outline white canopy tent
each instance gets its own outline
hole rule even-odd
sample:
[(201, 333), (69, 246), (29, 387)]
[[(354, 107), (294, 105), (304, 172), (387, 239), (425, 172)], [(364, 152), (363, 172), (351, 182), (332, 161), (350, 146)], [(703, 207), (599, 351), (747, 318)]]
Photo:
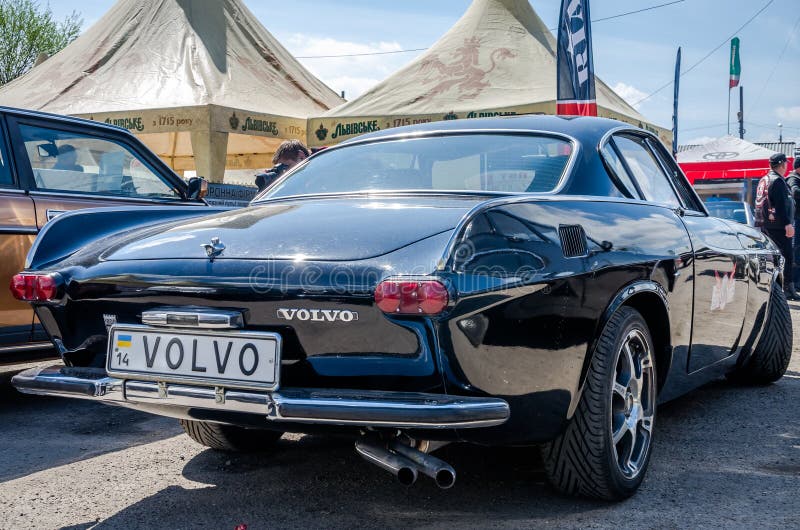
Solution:
[(252, 169), (270, 166), (272, 154), (283, 139), (306, 139), (307, 118), (340, 104), (344, 100), (310, 73), (262, 26), (240, 0), (122, 0), (70, 45), (22, 77), (0, 88), (0, 104), (79, 116), (127, 127), (177, 171), (192, 170), (214, 182), (221, 182), (226, 169)]
[(677, 158), (678, 163), (704, 163), (754, 161), (766, 161), (777, 152), (738, 138), (728, 135), (703, 144), (696, 145), (691, 148), (679, 151)]
[[(556, 114), (556, 40), (533, 9), (527, 0), (474, 0), (465, 14), (445, 35), (418, 58), (358, 98), (309, 121), (309, 145), (330, 145), (368, 131), (431, 121), (501, 115), (540, 113)], [(664, 141), (671, 145), (671, 136), (668, 130), (651, 124), (602, 81), (596, 78), (598, 115), (617, 119), (654, 131)]]
[[(689, 181), (696, 186), (705, 185), (702, 181), (717, 181), (724, 179), (740, 181), (746, 179), (758, 179), (767, 173), (770, 169), (769, 158), (777, 152), (732, 136), (725, 136), (703, 144), (694, 146), (689, 149), (685, 149), (678, 152), (677, 159)], [(789, 157), (789, 168), (794, 160)]]

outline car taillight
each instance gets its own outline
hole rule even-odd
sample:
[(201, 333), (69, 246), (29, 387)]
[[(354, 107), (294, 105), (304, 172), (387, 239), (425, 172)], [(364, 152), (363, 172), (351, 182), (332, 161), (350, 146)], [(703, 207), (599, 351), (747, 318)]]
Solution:
[(58, 299), (61, 282), (60, 276), (56, 273), (45, 274), (19, 273), (12, 277), (10, 285), (10, 290), (12, 294), (16, 299), (24, 301), (49, 301)]
[(385, 313), (390, 314), (413, 315), (435, 315), (441, 313), (447, 306), (449, 299), (448, 291), (441, 282), (433, 280), (410, 281), (392, 280), (385, 280), (376, 287), (374, 295), (376, 305)]

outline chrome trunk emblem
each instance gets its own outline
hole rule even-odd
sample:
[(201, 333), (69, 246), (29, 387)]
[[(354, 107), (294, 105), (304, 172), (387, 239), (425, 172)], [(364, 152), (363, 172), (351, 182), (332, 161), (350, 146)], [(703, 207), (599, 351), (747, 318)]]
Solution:
[(213, 259), (220, 255), (226, 248), (224, 244), (220, 242), (220, 237), (213, 237), (210, 244), (206, 243), (201, 245), (205, 250), (209, 258), (213, 261)]
[(279, 308), (277, 311), (277, 318), (292, 321), (292, 320), (322, 322), (342, 322), (347, 323), (358, 320), (358, 313), (354, 311), (348, 310), (314, 309), (309, 309)]

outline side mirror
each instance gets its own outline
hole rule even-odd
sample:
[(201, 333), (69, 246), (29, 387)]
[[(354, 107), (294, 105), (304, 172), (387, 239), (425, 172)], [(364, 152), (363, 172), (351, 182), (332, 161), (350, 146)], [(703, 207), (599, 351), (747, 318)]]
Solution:
[(191, 200), (200, 200), (207, 196), (208, 192), (208, 182), (202, 177), (194, 177), (188, 180), (187, 197)]
[(37, 145), (37, 149), (39, 157), (44, 158), (52, 158), (58, 156), (58, 149), (56, 145), (52, 143), (45, 143)]

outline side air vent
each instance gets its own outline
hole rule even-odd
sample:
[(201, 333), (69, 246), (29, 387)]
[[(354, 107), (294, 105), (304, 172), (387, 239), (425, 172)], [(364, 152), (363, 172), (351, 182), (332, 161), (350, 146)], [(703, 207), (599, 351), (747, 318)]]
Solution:
[(559, 225), (559, 235), (561, 240), (562, 250), (565, 257), (583, 257), (588, 255), (586, 234), (582, 226), (578, 225)]

